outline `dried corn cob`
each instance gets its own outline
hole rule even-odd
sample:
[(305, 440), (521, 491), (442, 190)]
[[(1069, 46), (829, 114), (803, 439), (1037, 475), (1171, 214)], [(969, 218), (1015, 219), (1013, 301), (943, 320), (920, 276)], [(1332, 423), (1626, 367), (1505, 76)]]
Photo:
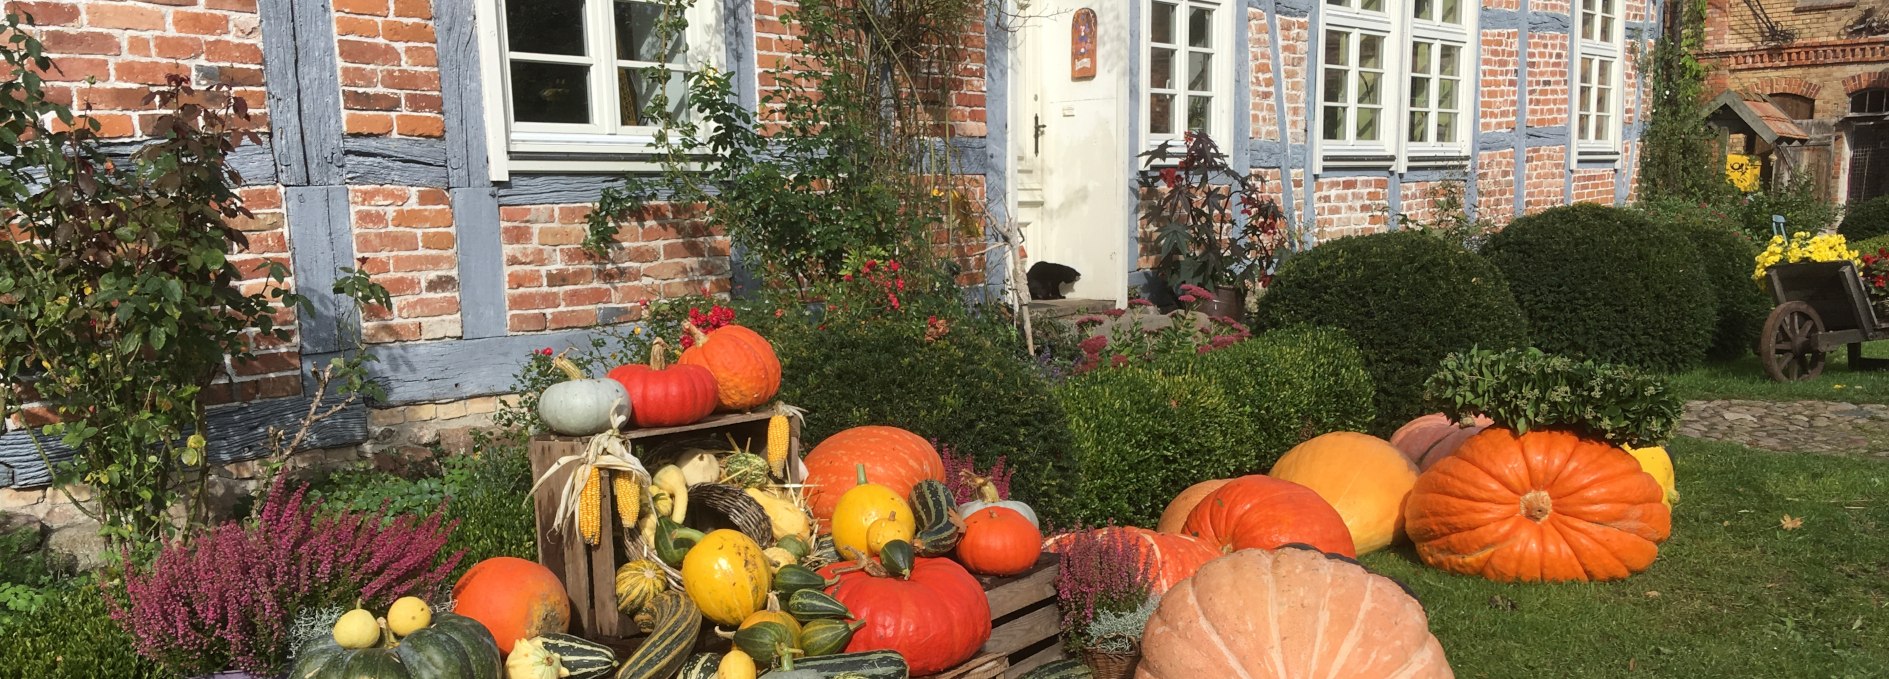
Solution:
[(767, 435), (766, 458), (773, 476), (786, 479), (786, 470), (785, 465), (788, 457), (791, 426), (787, 415), (784, 410), (777, 410), (776, 414), (769, 420)]
[(633, 473), (620, 471), (612, 473), (611, 477), (613, 485), (614, 498), (620, 525), (627, 530), (636, 528), (642, 501), (640, 480)]
[(586, 544), (594, 546), (600, 544), (601, 530), (601, 507), (602, 471), (594, 467), (589, 470), (589, 477), (580, 493), (578, 508), (578, 526), (579, 532)]

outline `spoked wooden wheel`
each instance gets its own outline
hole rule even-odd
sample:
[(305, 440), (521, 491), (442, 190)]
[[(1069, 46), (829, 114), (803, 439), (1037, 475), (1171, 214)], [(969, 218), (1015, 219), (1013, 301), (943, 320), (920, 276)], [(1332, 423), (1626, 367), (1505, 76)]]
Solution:
[(1758, 352), (1765, 371), (1773, 380), (1784, 382), (1811, 379), (1819, 375), (1825, 366), (1826, 353), (1818, 349), (1816, 336), (1824, 331), (1823, 321), (1811, 306), (1803, 302), (1787, 302), (1776, 307), (1765, 322)]

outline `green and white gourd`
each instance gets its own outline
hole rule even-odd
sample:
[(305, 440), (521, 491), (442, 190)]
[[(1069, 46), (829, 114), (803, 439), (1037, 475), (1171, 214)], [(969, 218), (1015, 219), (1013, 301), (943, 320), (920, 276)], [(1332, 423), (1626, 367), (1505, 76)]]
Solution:
[(630, 414), (629, 397), (623, 386), (614, 380), (588, 378), (581, 369), (560, 355), (553, 360), (553, 365), (566, 374), (569, 379), (546, 388), (540, 395), (537, 410), (540, 419), (551, 432), (568, 436), (590, 436), (615, 428), (618, 422), (627, 420)]

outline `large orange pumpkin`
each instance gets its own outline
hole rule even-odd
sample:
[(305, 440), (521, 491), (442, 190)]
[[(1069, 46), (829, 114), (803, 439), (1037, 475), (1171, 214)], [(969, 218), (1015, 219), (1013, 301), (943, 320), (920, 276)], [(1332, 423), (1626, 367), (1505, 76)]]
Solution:
[(1488, 418), (1479, 415), (1466, 424), (1439, 412), (1417, 417), (1399, 428), (1390, 438), (1390, 443), (1400, 451), (1421, 471), (1427, 470), (1439, 460), (1452, 454), (1470, 437), (1491, 426), (1493, 422)]
[(1356, 564), (1303, 549), (1244, 550), (1209, 563), (1165, 595), (1146, 627), (1136, 679), (1200, 679), (1226, 677), (1257, 679), (1297, 679), (1305, 677), (1343, 677), (1347, 679), (1445, 679), (1454, 676), (1439, 641), (1429, 632), (1423, 607), (1394, 581), (1373, 574)]
[(1215, 490), (1229, 482), (1231, 479), (1214, 479), (1197, 483), (1183, 490), (1167, 505), (1158, 521), (1157, 530), (1164, 533), (1177, 533), (1182, 531), (1187, 517), (1203, 498)]
[(770, 343), (753, 330), (737, 325), (729, 325), (704, 333), (690, 322), (685, 325), (693, 337), (693, 345), (681, 354), (679, 363), (704, 367), (715, 377), (720, 407), (727, 410), (749, 410), (767, 403), (779, 392), (782, 379), (782, 367)]
[(458, 580), (453, 589), (453, 612), (477, 620), (491, 632), (502, 654), (508, 654), (516, 641), (551, 633), (564, 633), (569, 629), (570, 603), (562, 582), (548, 569), (534, 562), (514, 557), (494, 557), (477, 563)]
[(1505, 428), (1493, 427), (1469, 439), (1454, 455), (1441, 461), (1420, 477), (1406, 505), (1406, 527), (1422, 561), (1436, 568), (1501, 581), (1596, 581), (1621, 579), (1646, 569), (1657, 557), (1657, 544), (1670, 534), (1671, 518), (1659, 484), (1628, 454), (1616, 447), (1561, 431), (1537, 430), (1520, 436)]
[(1370, 435), (1351, 432), (1333, 432), (1313, 438), (1294, 447), (1279, 459), (1269, 473), (1270, 477), (1299, 484), (1311, 489), (1330, 504), (1341, 515), (1359, 554), (1368, 553), (1388, 546), (1403, 533), (1403, 507), (1405, 499), (1417, 478), (1417, 469), (1391, 444)]
[(1327, 501), (1306, 486), (1261, 475), (1249, 475), (1233, 480), (1208, 494), (1190, 514), (1182, 531), (1230, 551), (1250, 548), (1271, 549), (1290, 544), (1303, 544), (1319, 550), (1353, 557), (1357, 554), (1353, 540), (1341, 516)]
[[(1151, 571), (1150, 588), (1152, 594), (1162, 594), (1183, 580), (1191, 576), (1204, 564), (1222, 555), (1220, 548), (1192, 536), (1170, 533), (1161, 533), (1137, 527), (1107, 527), (1093, 530), (1102, 539), (1119, 539), (1131, 541)], [(1065, 533), (1045, 541), (1044, 551), (1058, 552), (1058, 547), (1080, 533)]]
[(924, 437), (896, 427), (869, 425), (841, 431), (820, 442), (805, 456), (807, 496), (810, 508), (824, 531), (842, 495), (859, 483), (858, 466), (863, 465), (869, 482), (888, 487), (908, 500), (914, 486), (925, 479), (944, 480), (944, 469), (941, 456)]

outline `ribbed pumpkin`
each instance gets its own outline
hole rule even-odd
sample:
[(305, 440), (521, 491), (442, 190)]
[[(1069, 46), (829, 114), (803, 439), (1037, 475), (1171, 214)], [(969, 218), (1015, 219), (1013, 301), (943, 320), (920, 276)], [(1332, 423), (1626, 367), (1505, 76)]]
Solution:
[(764, 606), (771, 586), (771, 569), (759, 544), (742, 532), (730, 529), (719, 529), (709, 533), (687, 552), (680, 569), (684, 588), (704, 617), (720, 625), (737, 625)]
[(1194, 484), (1185, 489), (1169, 502), (1158, 521), (1157, 530), (1164, 533), (1177, 533), (1182, 531), (1187, 517), (1203, 498), (1232, 479), (1213, 479)]
[(570, 615), (570, 602), (562, 583), (548, 568), (531, 561), (513, 557), (494, 557), (477, 563), (455, 583), (452, 593), (455, 613), (479, 621), (491, 632), (501, 653), (508, 655), (515, 641), (552, 633), (562, 633), (568, 630)]
[[(1222, 555), (1221, 548), (1193, 536), (1171, 533), (1161, 533), (1137, 527), (1106, 527), (1089, 531), (1102, 539), (1130, 540), (1152, 572), (1150, 587), (1152, 593), (1158, 595), (1194, 574), (1200, 566)], [(1065, 533), (1045, 541), (1044, 551), (1059, 552), (1058, 547), (1080, 533)]]
[(907, 578), (881, 577), (865, 570), (844, 571), (848, 564), (832, 564), (821, 570), (823, 575), (841, 579), (828, 592), (865, 624), (856, 631), (845, 649), (849, 653), (877, 650), (894, 650), (908, 661), (912, 677), (938, 673), (969, 660), (991, 636), (991, 613), (987, 597), (978, 581), (959, 564), (945, 558), (919, 558)]
[(1645, 569), (1657, 558), (1658, 544), (1670, 534), (1671, 512), (1662, 502), (1663, 491), (1632, 456), (1616, 447), (1561, 431), (1536, 430), (1520, 436), (1505, 428), (1493, 427), (1471, 438), (1452, 456), (1441, 461), (1420, 477), (1406, 505), (1406, 527), (1421, 559), (1434, 568), (1501, 581), (1600, 581), (1621, 579)]
[(915, 485), (925, 479), (944, 480), (943, 462), (935, 448), (924, 437), (896, 427), (869, 425), (841, 431), (820, 442), (804, 457), (808, 503), (822, 530), (826, 528), (841, 497), (857, 483), (857, 465), (864, 464), (870, 482), (888, 487), (904, 498), (909, 498)]
[(1291, 449), (1277, 461), (1269, 473), (1272, 478), (1293, 482), (1311, 489), (1330, 504), (1343, 519), (1358, 553), (1369, 553), (1388, 546), (1403, 534), (1403, 507), (1405, 499), (1417, 478), (1417, 469), (1391, 444), (1370, 435), (1350, 432), (1333, 432), (1310, 439)]
[(681, 354), (680, 363), (705, 367), (715, 378), (720, 407), (727, 410), (745, 411), (766, 404), (779, 392), (782, 378), (781, 365), (770, 343), (751, 329), (737, 325), (728, 325), (705, 333), (691, 323), (684, 323), (694, 339), (693, 345)]
[(1493, 422), (1488, 417), (1476, 416), (1471, 423), (1462, 423), (1441, 413), (1434, 413), (1415, 418), (1398, 429), (1390, 438), (1390, 444), (1395, 447), (1421, 471), (1429, 469), (1437, 461), (1452, 454), (1470, 437), (1491, 426)]
[(428, 625), (392, 645), (391, 637), (385, 638), (387, 643), (364, 649), (343, 649), (328, 635), (321, 635), (297, 649), (294, 663), (288, 675), (298, 679), (499, 679), (504, 673), (499, 650), (487, 629), (477, 621), (450, 613), (439, 613)]
[(622, 385), (630, 398), (632, 421), (639, 427), (663, 427), (687, 425), (701, 420), (713, 412), (718, 404), (716, 379), (707, 369), (696, 365), (669, 365), (667, 345), (658, 338), (650, 346), (651, 357), (648, 365), (634, 364), (620, 366), (609, 371), (607, 377)]
[(987, 507), (965, 517), (964, 533), (956, 548), (958, 559), (971, 571), (982, 575), (1005, 576), (1020, 574), (1034, 566), (1042, 552), (1043, 537), (1037, 527), (1019, 512), (1005, 507)]
[(1183, 534), (1195, 536), (1229, 551), (1250, 548), (1271, 549), (1290, 544), (1303, 544), (1323, 551), (1355, 558), (1356, 550), (1349, 531), (1339, 513), (1315, 492), (1301, 485), (1261, 475), (1248, 475), (1233, 480), (1208, 494), (1195, 508), (1184, 525)]
[(1395, 581), (1373, 574), (1356, 564), (1304, 549), (1242, 550), (1203, 566), (1196, 575), (1168, 592), (1146, 625), (1136, 679), (1201, 679), (1229, 677), (1256, 679), (1299, 679), (1307, 677), (1342, 677), (1346, 679), (1446, 679), (1454, 676), (1439, 642), (1429, 631), (1423, 607)]

